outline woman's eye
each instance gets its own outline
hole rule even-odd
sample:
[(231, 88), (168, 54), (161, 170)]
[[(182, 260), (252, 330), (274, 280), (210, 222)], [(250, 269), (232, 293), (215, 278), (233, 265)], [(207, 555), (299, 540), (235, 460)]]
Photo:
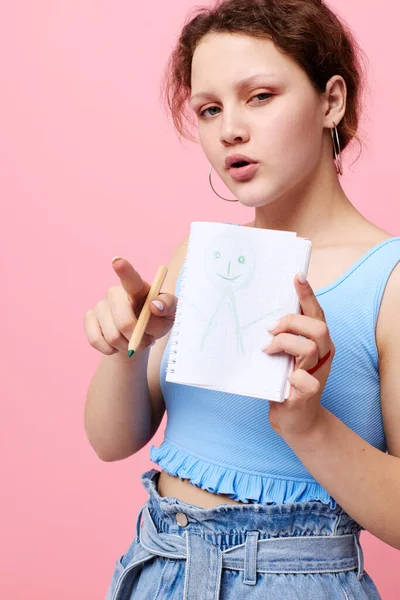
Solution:
[[(218, 108), (217, 109), (219, 108), (215, 106), (211, 106), (213, 107), (208, 107), (208, 108), (200, 112), (199, 114), (202, 118), (204, 116), (206, 112), (212, 109)], [(213, 116), (212, 114), (211, 116)]]
[[(204, 117), (205, 116), (207, 111), (214, 109), (220, 110), (219, 107), (215, 106), (212, 106), (205, 109), (202, 111), (200, 111), (199, 115), (200, 117)], [(251, 98), (251, 101), (253, 98), (257, 98), (261, 96), (267, 96), (266, 100), (267, 99), (273, 94), (265, 93), (259, 93)], [(214, 115), (211, 114), (210, 116), (215, 116), (215, 112)]]
[(261, 96), (265, 96), (270, 97), (271, 95), (272, 94), (265, 93), (262, 93), (258, 94), (255, 96), (252, 97), (255, 98)]

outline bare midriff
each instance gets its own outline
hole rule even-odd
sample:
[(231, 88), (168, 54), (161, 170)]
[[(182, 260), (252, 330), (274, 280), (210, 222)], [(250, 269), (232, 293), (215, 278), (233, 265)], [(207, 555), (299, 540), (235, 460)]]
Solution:
[(174, 476), (164, 471), (161, 471), (157, 487), (158, 492), (162, 497), (171, 496), (177, 498), (183, 502), (205, 508), (211, 508), (223, 504), (246, 504), (243, 502), (234, 500), (226, 495), (214, 493), (196, 486), (191, 483), (188, 479), (181, 480), (178, 476)]

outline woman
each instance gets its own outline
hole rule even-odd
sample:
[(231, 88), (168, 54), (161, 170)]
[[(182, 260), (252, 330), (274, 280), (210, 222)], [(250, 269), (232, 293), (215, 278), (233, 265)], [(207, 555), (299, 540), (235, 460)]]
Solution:
[[(307, 282), (300, 274), (293, 279), (303, 314), (284, 316), (275, 327), (268, 353), (286, 352), (296, 357), (296, 368), (291, 377), (292, 393), (282, 404), (165, 382), (165, 369), (170, 340), (187, 240), (183, 241), (172, 258), (163, 292), (157, 297), (141, 348), (134, 361), (127, 358), (128, 342), (149, 287), (126, 259), (113, 261), (121, 282), (85, 317), (85, 329), (91, 344), (105, 356), (89, 387), (85, 416), (87, 436), (102, 460), (119, 460), (140, 450), (156, 432), (166, 408), (169, 415), (165, 438), (159, 449), (152, 446), (150, 456), (159, 467), (143, 474), (141, 480), (150, 497), (137, 516), (136, 536), (126, 553), (118, 559), (106, 600), (253, 598), (290, 599), (380, 598), (379, 593), (363, 566), (360, 530), (365, 529), (392, 546), (400, 549), (400, 408), (400, 386), (396, 374), (400, 351), (397, 347), (400, 239), (378, 228), (356, 211), (338, 181), (343, 171), (342, 152), (356, 135), (360, 112), (363, 78), (358, 46), (347, 27), (319, 0), (225, 0), (210, 8), (200, 9), (185, 25), (169, 63), (165, 83), (166, 98), (179, 134), (187, 135), (184, 124), (191, 114), (196, 115), (199, 140), (211, 167), (209, 175), (213, 191), (212, 167), (241, 204), (254, 208), (254, 220), (244, 226), (292, 231), (313, 241), (313, 249)], [(240, 160), (257, 166), (235, 166)]]

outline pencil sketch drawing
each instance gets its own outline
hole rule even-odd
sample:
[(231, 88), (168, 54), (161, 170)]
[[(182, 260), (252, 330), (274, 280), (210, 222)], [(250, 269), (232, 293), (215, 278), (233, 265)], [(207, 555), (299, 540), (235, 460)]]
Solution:
[(226, 335), (226, 342), (233, 345), (228, 350), (234, 350), (237, 354), (244, 355), (245, 351), (242, 332), (260, 321), (282, 310), (282, 306), (272, 311), (256, 316), (252, 315), (252, 320), (243, 323), (237, 301), (238, 292), (244, 290), (253, 280), (257, 265), (257, 253), (255, 247), (249, 242), (239, 245), (237, 240), (228, 235), (220, 235), (215, 238), (209, 246), (205, 248), (204, 257), (204, 268), (208, 283), (212, 283), (212, 289), (217, 292), (216, 301), (212, 308), (211, 312), (207, 317), (204, 313), (204, 309), (200, 311), (191, 299), (190, 304), (194, 307), (205, 323), (200, 342), (200, 350), (205, 351), (211, 334), (220, 325)]

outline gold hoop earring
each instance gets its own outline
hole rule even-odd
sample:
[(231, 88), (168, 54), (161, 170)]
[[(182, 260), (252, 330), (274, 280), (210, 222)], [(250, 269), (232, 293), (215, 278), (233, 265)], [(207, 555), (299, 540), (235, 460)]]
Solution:
[(212, 166), (210, 166), (209, 173), (209, 182), (212, 189), (214, 193), (222, 199), (226, 201), (232, 202), (236, 202), (239, 200), (237, 199), (227, 199), (218, 194), (214, 188), (212, 183), (211, 176), (212, 170)]
[[(343, 169), (342, 156), (338, 132), (335, 122), (333, 122), (334, 128), (331, 129), (331, 134), (334, 152), (334, 156), (335, 156), (334, 160), (336, 167), (337, 174), (341, 176), (343, 175)], [(335, 143), (335, 137), (336, 138), (336, 145)], [(336, 147), (337, 143), (337, 149)], [(335, 136), (334, 134), (335, 131)]]

